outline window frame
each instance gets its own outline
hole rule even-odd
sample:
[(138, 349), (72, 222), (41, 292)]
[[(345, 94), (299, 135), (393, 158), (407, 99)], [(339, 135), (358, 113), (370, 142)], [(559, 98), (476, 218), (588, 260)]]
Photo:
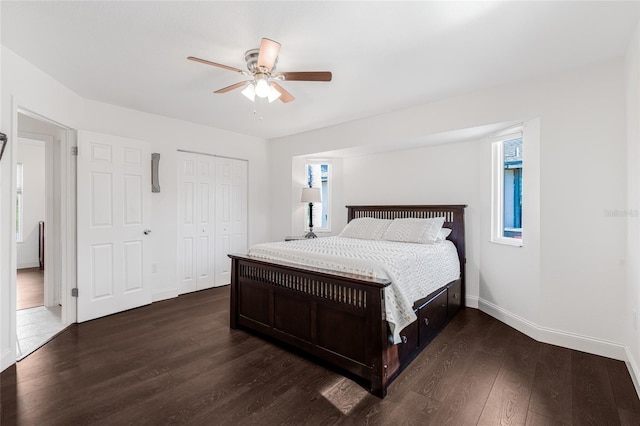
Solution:
[[(331, 215), (332, 199), (333, 173), (333, 165), (331, 160), (321, 159), (306, 159), (304, 166), (304, 178), (305, 186), (308, 186), (308, 176), (307, 171), (309, 165), (327, 165), (327, 180), (326, 197), (323, 196), (323, 200), (321, 204), (327, 206), (326, 211), (327, 218), (326, 227), (321, 227), (322, 223), (318, 224), (314, 222), (313, 231), (320, 233), (327, 233), (331, 232), (332, 214)], [(308, 217), (309, 217), (308, 208), (308, 204), (305, 209), (304, 231), (308, 232), (309, 228)], [(314, 209), (315, 209), (318, 203), (314, 203)]]
[[(522, 137), (523, 147), (524, 145), (523, 126), (520, 125), (506, 130), (495, 135), (491, 138), (491, 177), (492, 181), (491, 202), (492, 207), (491, 212), (491, 242), (501, 244), (518, 247), (522, 247), (524, 242), (524, 226), (521, 227), (521, 238), (504, 237), (504, 163), (504, 142)], [(524, 171), (525, 157), (523, 148), (522, 155), (522, 168)]]

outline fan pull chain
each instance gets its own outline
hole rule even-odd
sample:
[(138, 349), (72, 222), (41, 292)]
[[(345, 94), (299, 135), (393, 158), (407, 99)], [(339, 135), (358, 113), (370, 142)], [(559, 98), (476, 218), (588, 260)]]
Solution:
[[(263, 117), (261, 112), (262, 110), (263, 98), (258, 98), (257, 96), (254, 100), (253, 105), (254, 105), (253, 112), (254, 115), (257, 115), (260, 121), (263, 121)], [(256, 100), (259, 99), (260, 99), (260, 108), (258, 108), (256, 107)], [(258, 109), (261, 111), (259, 113)]]

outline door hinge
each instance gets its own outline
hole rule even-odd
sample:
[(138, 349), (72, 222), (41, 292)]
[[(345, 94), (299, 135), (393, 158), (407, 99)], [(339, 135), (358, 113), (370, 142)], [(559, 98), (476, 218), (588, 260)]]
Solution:
[(76, 156), (78, 155), (78, 148), (77, 146), (73, 146), (72, 148), (71, 146), (71, 155)]
[(78, 297), (78, 288), (72, 288), (71, 291), (71, 296), (74, 297)]

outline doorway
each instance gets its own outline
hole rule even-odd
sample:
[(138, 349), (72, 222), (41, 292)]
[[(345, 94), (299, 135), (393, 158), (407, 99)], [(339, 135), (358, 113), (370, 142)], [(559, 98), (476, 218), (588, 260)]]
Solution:
[(43, 345), (66, 328), (68, 321), (63, 316), (63, 306), (66, 302), (62, 294), (63, 285), (61, 277), (62, 266), (61, 245), (61, 197), (63, 177), (60, 158), (63, 142), (66, 136), (66, 129), (32, 115), (18, 112), (17, 119), (18, 127), (16, 177), (16, 321), (16, 359), (19, 361)]

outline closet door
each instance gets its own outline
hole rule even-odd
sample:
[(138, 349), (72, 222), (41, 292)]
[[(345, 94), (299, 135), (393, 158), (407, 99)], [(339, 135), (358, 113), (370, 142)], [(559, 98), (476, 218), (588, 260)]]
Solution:
[(214, 250), (214, 220), (215, 158), (210, 156), (188, 153), (178, 152), (178, 168), (179, 184), (178, 207), (178, 272), (180, 293), (185, 293), (212, 287), (215, 279), (214, 270), (215, 265)]
[(245, 253), (247, 249), (247, 177), (248, 165), (247, 161), (224, 158), (216, 158), (216, 165), (216, 277), (215, 282), (216, 286), (230, 284), (231, 268), (231, 262), (227, 255), (231, 253)]

